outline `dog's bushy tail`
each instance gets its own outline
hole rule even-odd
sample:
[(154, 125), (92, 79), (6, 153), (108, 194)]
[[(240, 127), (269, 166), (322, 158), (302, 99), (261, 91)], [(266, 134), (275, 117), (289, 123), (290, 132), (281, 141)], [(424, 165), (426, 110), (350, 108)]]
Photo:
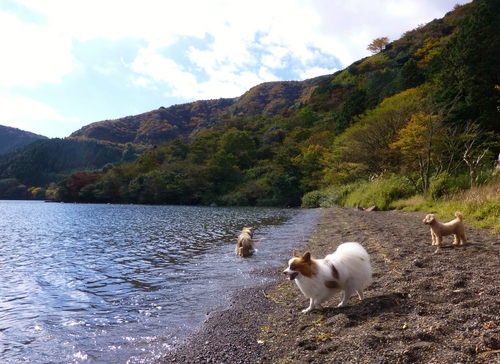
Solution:
[(463, 214), (457, 211), (456, 213), (455, 211), (455, 214), (456, 218), (457, 218), (461, 221), (463, 221)]

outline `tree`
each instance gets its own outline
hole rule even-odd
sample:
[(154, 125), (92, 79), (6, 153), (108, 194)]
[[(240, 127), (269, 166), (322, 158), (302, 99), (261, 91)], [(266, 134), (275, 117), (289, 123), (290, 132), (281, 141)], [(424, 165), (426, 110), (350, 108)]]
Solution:
[(461, 137), (463, 141), (464, 150), (463, 159), (469, 168), (470, 180), (470, 186), (474, 187), (478, 185), (479, 176), (478, 173), (481, 167), (484, 162), (484, 158), (487, 157), (491, 147), (494, 146), (498, 147), (498, 138), (495, 137), (494, 133), (484, 131), (484, 128), (480, 127), (477, 123), (468, 123)]
[(128, 142), (125, 147), (122, 154), (122, 161), (125, 162), (130, 162), (135, 161), (138, 155), (136, 149), (132, 143)]
[(211, 192), (220, 195), (229, 193), (241, 179), (241, 172), (237, 165), (238, 160), (236, 156), (223, 150), (220, 150), (211, 157), (207, 164), (209, 179), (211, 186)]
[(399, 130), (397, 134), (399, 139), (390, 145), (391, 148), (399, 151), (402, 157), (403, 167), (412, 180), (411, 175), (415, 169), (418, 173), (421, 188), (424, 195), (428, 192), (432, 158), (435, 147), (435, 140), (441, 129), (441, 124), (438, 117), (420, 112), (413, 115), (405, 127)]
[(189, 151), (187, 156), (189, 161), (192, 163), (201, 165), (207, 162), (217, 150), (219, 145), (220, 133), (215, 131), (209, 131), (205, 130), (200, 132), (192, 142), (189, 147)]
[(371, 174), (377, 174), (390, 167), (391, 161), (388, 157), (389, 145), (394, 142), (398, 131), (405, 126), (412, 115), (422, 110), (424, 102), (424, 89), (409, 89), (385, 100), (376, 108), (357, 118), (355, 123), (335, 139), (331, 155), (328, 159), (327, 174), (329, 169), (336, 174), (343, 175), (342, 181), (347, 182), (361, 178), (360, 173)]
[(382, 37), (374, 39), (368, 46), (367, 49), (368, 50), (373, 54), (376, 54), (380, 52), (385, 49), (385, 48), (389, 43), (389, 38), (387, 37)]
[(27, 190), (31, 193), (33, 199), (44, 199), (45, 197), (46, 192), (45, 188), (39, 187), (32, 187)]
[(367, 93), (365, 89), (357, 89), (352, 92), (348, 94), (344, 97), (344, 103), (338, 118), (335, 130), (337, 134), (341, 134), (344, 130), (350, 126), (352, 119), (356, 116), (364, 113), (366, 109), (367, 105)]
[(452, 113), (454, 121), (464, 125), (467, 120), (474, 120), (481, 126), (500, 133), (500, 124), (498, 116), (497, 103), (500, 96), (500, 91), (494, 87), (500, 83), (500, 69), (497, 64), (500, 57), (500, 0), (475, 0), (473, 13), (465, 18), (457, 33), (443, 50), (441, 57), (441, 70), (436, 79), (439, 88), (438, 99), (445, 105), (458, 96), (459, 100), (454, 106)]
[(231, 154), (237, 158), (237, 164), (240, 169), (245, 169), (251, 167), (255, 162), (257, 147), (250, 133), (246, 131), (240, 131), (234, 128), (223, 134), (220, 140), (220, 150), (224, 151)]
[(301, 190), (305, 193), (315, 189), (319, 189), (322, 175), (323, 167), (322, 161), (327, 149), (319, 145), (312, 144), (307, 147), (301, 148), (301, 154), (291, 159), (293, 165), (298, 167), (302, 177), (300, 183)]

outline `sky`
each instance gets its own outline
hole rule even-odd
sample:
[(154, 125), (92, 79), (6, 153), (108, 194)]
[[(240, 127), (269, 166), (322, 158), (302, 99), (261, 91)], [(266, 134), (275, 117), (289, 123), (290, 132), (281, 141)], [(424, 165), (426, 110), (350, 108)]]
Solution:
[(331, 74), (370, 54), (366, 47), (376, 38), (387, 36), (391, 41), (399, 39), (404, 33), (443, 16), (456, 5), (471, 2), (452, 0), (201, 0), (79, 0), (0, 0), (0, 125), (9, 126), (53, 138), (62, 138), (93, 122), (140, 114), (158, 108), (200, 100), (239, 97), (254, 86), (268, 81), (293, 80), (299, 81), (318, 76)]

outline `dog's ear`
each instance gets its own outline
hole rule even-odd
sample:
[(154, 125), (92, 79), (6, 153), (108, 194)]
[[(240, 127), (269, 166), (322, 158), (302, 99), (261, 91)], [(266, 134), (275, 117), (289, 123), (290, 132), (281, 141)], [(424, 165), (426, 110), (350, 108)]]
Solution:
[(435, 219), (433, 214), (430, 214), (426, 215), (426, 216), (423, 221), (424, 224), (428, 224), (432, 222)]
[(302, 258), (303, 262), (307, 262), (311, 260), (311, 253), (309, 252), (307, 252), (303, 254)]
[(301, 257), (300, 256), (297, 251), (294, 250), (292, 254), (292, 257), (297, 258)]

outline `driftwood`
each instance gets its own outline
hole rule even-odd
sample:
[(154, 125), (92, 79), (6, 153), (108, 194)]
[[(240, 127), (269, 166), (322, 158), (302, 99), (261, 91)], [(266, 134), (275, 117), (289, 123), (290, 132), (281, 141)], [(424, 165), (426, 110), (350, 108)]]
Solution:
[(367, 208), (366, 209), (358, 205), (355, 208), (355, 210), (362, 211), (379, 211), (379, 208), (375, 205), (372, 206)]

